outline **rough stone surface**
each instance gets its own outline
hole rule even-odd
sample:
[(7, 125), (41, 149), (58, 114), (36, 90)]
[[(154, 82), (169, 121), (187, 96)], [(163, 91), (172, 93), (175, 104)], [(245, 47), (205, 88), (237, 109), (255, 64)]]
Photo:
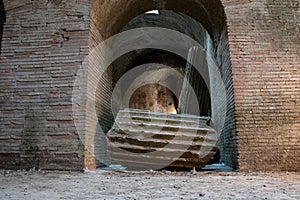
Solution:
[(74, 123), (72, 113), (72, 90), (77, 71), (88, 51), (89, 31), (89, 11), (84, 2), (76, 2), (62, 1), (58, 4), (53, 1), (36, 1), (22, 0), (20, 1), (4, 1), (4, 8), (6, 12), (6, 21), (4, 25), (1, 54), (0, 83), (0, 167), (16, 169), (36, 167), (46, 169), (79, 169), (83, 167), (83, 146), (78, 136)]
[(300, 94), (300, 77), (299, 26), (300, 8), (299, 1), (257, 1), (245, 4), (227, 6), (225, 9), (227, 15), (229, 40), (232, 65), (234, 96), (235, 102), (236, 130), (239, 170), (295, 170), (299, 171), (300, 161), (300, 136), (299, 132), (300, 118), (300, 106), (299, 102)]
[[(86, 89), (77, 96), (82, 96), (81, 112), (75, 116), (79, 121), (79, 126), (75, 127), (74, 118), (72, 114), (72, 91), (77, 72), (90, 50), (106, 38), (120, 31), (132, 18), (149, 10), (158, 9), (167, 9), (186, 14), (201, 22), (210, 34), (215, 45), (212, 49), (220, 68), (227, 91), (227, 111), (226, 124), (220, 139), (221, 158), (226, 164), (244, 171), (300, 171), (300, 69), (299, 36), (300, 6), (298, 0), (283, 1), (279, 0), (224, 0), (220, 1), (184, 0), (147, 1), (135, 0), (85, 0), (79, 1), (3, 0), (6, 16), (2, 38), (0, 68), (0, 167), (11, 168), (19, 168), (38, 167), (48, 169), (80, 169), (84, 166), (96, 166), (94, 155), (103, 144), (97, 142), (89, 148), (83, 144), (99, 135), (94, 125), (100, 121), (104, 127), (108, 128), (112, 121), (110, 117), (109, 102), (112, 85), (112, 68), (107, 70), (101, 83), (97, 82), (95, 76), (100, 73), (98, 68), (92, 65), (87, 68)], [(90, 115), (91, 88), (102, 85), (96, 96), (97, 105), (101, 105), (97, 110), (99, 116)], [(78, 130), (85, 132), (89, 137), (82, 141)]]
[(148, 84), (143, 86), (142, 86), (135, 91), (132, 95), (132, 96), (130, 100), (129, 108), (148, 110), (155, 112), (170, 113), (175, 114), (177, 113), (178, 101), (175, 95), (167, 88), (161, 85), (157, 84)]
[(3, 199), (103, 199), (182, 199), (186, 200), (195, 199), (202, 199), (206, 200), (215, 199), (283, 199), (292, 200), (300, 198), (300, 173), (281, 173), (277, 174), (271, 173), (240, 173), (210, 172), (204, 173), (200, 172), (193, 176), (188, 172), (177, 173), (163, 172), (123, 173), (102, 171), (90, 172), (91, 173), (49, 172), (45, 171), (37, 172), (9, 172), (5, 171), (0, 173), (0, 198)]
[(168, 168), (175, 169), (200, 169), (206, 165), (217, 151), (217, 141), (218, 139), (216, 131), (208, 125), (210, 122), (210, 117), (201, 117), (193, 115), (183, 114), (172, 114), (160, 113), (142, 110), (130, 109), (126, 109), (119, 112), (116, 118), (115, 123), (107, 135), (109, 142), (109, 151), (112, 159), (123, 166), (128, 167), (127, 170), (156, 170)]

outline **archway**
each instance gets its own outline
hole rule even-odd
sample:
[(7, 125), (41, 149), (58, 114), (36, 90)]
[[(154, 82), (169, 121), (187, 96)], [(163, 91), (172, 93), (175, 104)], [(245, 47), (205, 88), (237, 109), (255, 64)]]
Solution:
[[(219, 147), (220, 146), (222, 160), (227, 164), (235, 168), (237, 167), (237, 156), (236, 149), (232, 149), (236, 144), (234, 137), (235, 131), (234, 108), (234, 93), (232, 84), (230, 56), (227, 36), (226, 23), (226, 19), (223, 6), (219, 0), (209, 1), (192, 0), (175, 2), (170, 0), (154, 1), (139, 1), (135, 0), (129, 1), (125, 1), (121, 0), (112, 2), (108, 0), (95, 0), (93, 6), (91, 14), (91, 35), (90, 46), (91, 50), (103, 41), (113, 35), (120, 32), (133, 18), (143, 14), (147, 11), (152, 10), (169, 10), (178, 13), (182, 13), (194, 19), (204, 26), (212, 41), (210, 47), (211, 55), (217, 64), (226, 88), (226, 100), (222, 99), (227, 104), (219, 106), (227, 106), (225, 127), (220, 135)], [(101, 79), (95, 78), (95, 74), (99, 74), (99, 70), (96, 66), (90, 65), (88, 72), (88, 78), (87, 82), (88, 92), (88, 97), (90, 91), (97, 90), (95, 98), (89, 99), (95, 103), (98, 117), (86, 115), (87, 124), (100, 118), (100, 122), (102, 130), (107, 130), (111, 127), (113, 120), (113, 116), (111, 116), (111, 99), (114, 83), (114, 76), (116, 72), (111, 65), (105, 72), (101, 72)], [(105, 155), (105, 143), (95, 143), (92, 148), (91, 157), (100, 157)], [(93, 138), (99, 134), (94, 132), (99, 129), (91, 128), (87, 128), (86, 133), (88, 136)], [(91, 167), (95, 166), (95, 162), (89, 162), (94, 159), (87, 158), (86, 165)], [(105, 53), (109, 56), (109, 52)], [(97, 89), (90, 89), (92, 87)]]

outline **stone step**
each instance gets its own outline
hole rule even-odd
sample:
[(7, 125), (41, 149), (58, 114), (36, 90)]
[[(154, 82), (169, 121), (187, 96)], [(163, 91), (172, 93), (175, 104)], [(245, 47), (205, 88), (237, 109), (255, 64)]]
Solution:
[(157, 140), (153, 140), (149, 139), (147, 142), (145, 139), (140, 140), (140, 139), (123, 138), (117, 137), (110, 137), (110, 142), (114, 144), (115, 145), (119, 145), (121, 149), (122, 148), (128, 147), (129, 148), (137, 148), (135, 149), (147, 152), (146, 151), (158, 150), (162, 148), (165, 148), (179, 150), (183, 149), (184, 150), (196, 151), (200, 151), (214, 148), (216, 144), (216, 141), (207, 141), (200, 143), (202, 142), (184, 141), (178, 141), (174, 140), (168, 141)]
[(187, 127), (191, 128), (192, 127), (203, 127), (201, 128), (208, 127), (206, 128), (210, 127), (205, 123), (202, 121), (193, 121), (173, 119), (166, 118), (150, 117), (131, 116), (119, 116), (118, 119), (123, 123), (127, 123), (125, 122), (132, 123), (144, 123), (161, 125), (166, 126), (166, 125), (170, 126)]
[(126, 153), (118, 151), (120, 149), (112, 149), (111, 154), (114, 159), (117, 163), (121, 163), (122, 165), (127, 167), (127, 170), (144, 170), (157, 169), (158, 166), (165, 166), (164, 168), (186, 169), (192, 169), (193, 167), (200, 168), (204, 167), (215, 153), (213, 151), (207, 154), (200, 159), (197, 156), (197, 154), (193, 155), (193, 154), (188, 155), (176, 156), (166, 156), (164, 152), (159, 152), (164, 155), (159, 156), (155, 156), (146, 154), (142, 154), (134, 153), (126, 151)]
[(178, 141), (192, 141), (196, 143), (197, 142), (204, 142), (213, 141), (213, 142), (217, 141), (217, 137), (216, 134), (204, 134), (206, 133), (198, 134), (191, 134), (184, 132), (178, 132), (174, 133), (158, 131), (157, 133), (153, 131), (149, 131), (129, 130), (116, 129), (112, 129), (109, 136), (110, 138), (115, 137), (117, 137), (129, 139), (133, 139), (147, 141), (151, 140), (152, 141), (157, 141), (157, 140), (161, 141), (165, 141), (167, 142), (175, 140)]
[(109, 147), (110, 154), (113, 160), (130, 169), (159, 169), (167, 167), (182, 168), (191, 168), (195, 167), (200, 168), (204, 166), (217, 151), (217, 135), (215, 130), (208, 126), (210, 119), (209, 117), (200, 117), (189, 115), (173, 115), (133, 109), (127, 109), (119, 112), (115, 120), (115, 123), (112, 128), (108, 133)]
[(134, 153), (141, 153), (141, 154), (145, 153), (145, 154), (153, 152), (158, 152), (166, 158), (171, 158), (173, 154), (174, 155), (179, 155), (181, 156), (185, 154), (189, 154), (196, 155), (200, 158), (205, 156), (210, 153), (214, 152), (216, 149), (215, 145), (210, 144), (200, 145), (194, 145), (194, 147), (188, 146), (190, 145), (168, 144), (167, 145), (160, 147), (152, 147), (148, 145), (143, 146), (132, 144), (129, 145), (125, 143), (120, 143), (116, 142), (118, 143), (112, 143), (110, 147), (111, 149), (114, 148), (118, 148)]
[(171, 133), (179, 133), (177, 132), (184, 133), (188, 133), (193, 135), (198, 134), (203, 134), (208, 135), (206, 134), (211, 134), (215, 135), (216, 131), (208, 126), (200, 127), (192, 127), (176, 125), (171, 125), (165, 124), (165, 125), (157, 123), (141, 122), (127, 122), (121, 121), (118, 117), (118, 122), (113, 125), (113, 129), (131, 130), (144, 131), (151, 131), (158, 134), (162, 132), (166, 134)]
[(160, 120), (165, 119), (165, 121), (169, 121), (171, 123), (189, 123), (198, 125), (199, 124), (205, 124), (209, 125), (210, 121), (210, 117), (201, 116), (197, 116), (186, 114), (173, 114), (159, 113), (145, 110), (131, 109), (127, 109), (119, 111), (118, 116), (118, 117), (123, 118), (133, 118), (136, 120), (147, 120), (147, 121), (151, 120), (156, 121)]

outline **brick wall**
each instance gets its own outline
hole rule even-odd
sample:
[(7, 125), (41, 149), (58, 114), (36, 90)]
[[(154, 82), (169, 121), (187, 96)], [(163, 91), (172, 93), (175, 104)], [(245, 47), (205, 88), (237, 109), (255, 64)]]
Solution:
[(0, 167), (13, 168), (29, 168), (33, 167), (47, 169), (83, 169), (83, 147), (74, 124), (74, 119), (72, 115), (72, 90), (77, 71), (88, 51), (89, 29), (89, 9), (85, 0), (76, 3), (67, 1), (33, 1), (27, 0), (11, 1), (5, 0), (4, 4), (6, 15), (6, 22), (4, 27), (1, 56), (0, 79)]
[(234, 90), (232, 82), (232, 75), (230, 54), (228, 36), (227, 30), (224, 25), (224, 29), (221, 34), (218, 45), (216, 49), (216, 61), (220, 69), (220, 73), (222, 77), (226, 91), (226, 115), (224, 127), (220, 136), (219, 141), (219, 146), (221, 157), (221, 162), (223, 162), (227, 165), (237, 170), (238, 166), (236, 136), (236, 128), (235, 113), (234, 94)]
[[(243, 171), (252, 170), (292, 170), (299, 171), (300, 161), (300, 75), (299, 30), (300, 6), (298, 0), (283, 1), (279, 0), (222, 0), (227, 18), (228, 36), (224, 25), (224, 17), (220, 9), (220, 1), (180, 0), (166, 0), (164, 4), (156, 1), (95, 0), (94, 5), (92, 0), (74, 1), (59, 0), (41, 1), (20, 0), (16, 1), (3, 0), (6, 17), (3, 33), (1, 52), (0, 75), (0, 167), (13, 168), (26, 168), (35, 167), (47, 169), (81, 169), (84, 165), (96, 167), (98, 158), (105, 157), (105, 138), (98, 134), (98, 121), (101, 110), (109, 108), (112, 72), (110, 68), (104, 73), (106, 78), (99, 82), (95, 75), (103, 73), (96, 66), (91, 64), (94, 60), (87, 59), (87, 65), (83, 62), (86, 56), (104, 39), (119, 31), (135, 16), (151, 9), (168, 9), (184, 13), (200, 21), (211, 35), (216, 45), (215, 53), (227, 90), (227, 115), (225, 128), (220, 141), (223, 159), (226, 163)], [(73, 113), (74, 82), (79, 79), (83, 82), (75, 86), (75, 97), (78, 97), (77, 112)], [(81, 66), (84, 73), (79, 76), (78, 70)], [(102, 59), (97, 58), (95, 64)], [(96, 87), (96, 97), (93, 92)], [(203, 9), (207, 12), (198, 12)]]
[(256, 1), (251, 3), (237, 4), (229, 4), (225, 8), (228, 19), (230, 48), (231, 52), (234, 92), (235, 90), (236, 128), (238, 153), (239, 155), (239, 167), (241, 171), (256, 170), (283, 170), (300, 171), (300, 105), (299, 101), (300, 97), (300, 56), (299, 47), (300, 43), (299, 30), (300, 5), (298, 0), (284, 1), (277, 0), (267, 1)]

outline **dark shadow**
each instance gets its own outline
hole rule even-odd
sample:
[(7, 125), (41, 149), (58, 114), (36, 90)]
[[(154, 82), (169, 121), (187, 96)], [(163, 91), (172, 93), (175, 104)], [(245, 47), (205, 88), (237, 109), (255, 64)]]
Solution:
[(4, 6), (3, 1), (0, 1), (0, 52), (1, 54), (2, 45), (2, 41), (3, 29), (6, 18), (6, 13), (4, 9)]

